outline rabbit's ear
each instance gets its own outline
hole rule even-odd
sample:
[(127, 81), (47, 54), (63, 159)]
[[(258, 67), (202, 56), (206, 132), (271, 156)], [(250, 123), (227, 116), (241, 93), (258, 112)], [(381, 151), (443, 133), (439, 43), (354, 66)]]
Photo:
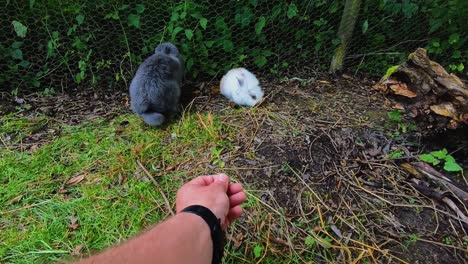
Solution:
[(242, 75), (240, 76), (236, 76), (236, 78), (238, 82), (240, 87), (243, 87), (244, 85), (244, 76)]

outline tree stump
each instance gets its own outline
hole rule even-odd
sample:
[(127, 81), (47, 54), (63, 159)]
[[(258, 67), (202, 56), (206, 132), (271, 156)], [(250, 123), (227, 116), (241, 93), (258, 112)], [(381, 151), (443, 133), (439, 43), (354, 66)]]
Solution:
[(386, 94), (391, 103), (393, 108), (404, 110), (407, 114), (415, 120), (418, 125), (424, 129), (431, 129), (437, 131), (445, 130), (446, 128), (453, 129), (468, 125), (468, 87), (457, 76), (447, 73), (443, 67), (436, 62), (430, 60), (425, 49), (419, 48), (414, 53), (410, 54), (409, 59), (401, 65), (390, 68), (385, 76), (376, 84), (376, 88)]

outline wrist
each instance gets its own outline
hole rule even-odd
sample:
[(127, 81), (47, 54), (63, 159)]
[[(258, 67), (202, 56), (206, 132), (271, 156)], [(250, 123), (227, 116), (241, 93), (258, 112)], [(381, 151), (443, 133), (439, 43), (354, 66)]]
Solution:
[(213, 245), (212, 249), (213, 255), (211, 263), (216, 264), (220, 263), (224, 252), (225, 239), (225, 235), (222, 229), (221, 225), (220, 220), (211, 210), (206, 207), (199, 205), (194, 205), (184, 208), (181, 212), (192, 214), (202, 219), (209, 228), (212, 244)]

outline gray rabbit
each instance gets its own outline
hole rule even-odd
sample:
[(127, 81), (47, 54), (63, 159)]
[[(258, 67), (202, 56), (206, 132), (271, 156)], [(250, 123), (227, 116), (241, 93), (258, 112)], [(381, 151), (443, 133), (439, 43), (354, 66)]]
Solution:
[(135, 75), (130, 84), (129, 93), (130, 91), (131, 108), (134, 112), (143, 118), (144, 122), (151, 126), (160, 126), (165, 120), (167, 115), (172, 115), (178, 113), (179, 107), (179, 100), (181, 92), (180, 88), (183, 76), (183, 63), (178, 50), (172, 43), (162, 43), (156, 47), (155, 53), (146, 59), (139, 67)]

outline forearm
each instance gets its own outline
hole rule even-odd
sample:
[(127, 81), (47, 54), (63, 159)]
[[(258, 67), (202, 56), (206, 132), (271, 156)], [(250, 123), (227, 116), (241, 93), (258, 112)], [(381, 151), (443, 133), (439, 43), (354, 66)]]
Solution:
[(80, 261), (79, 264), (100, 263), (118, 264), (123, 263), (191, 263), (210, 264), (212, 257), (212, 242), (209, 228), (205, 221), (200, 217), (196, 215), (188, 213), (180, 213), (175, 216), (137, 237), (117, 247), (104, 252), (91, 258)]

